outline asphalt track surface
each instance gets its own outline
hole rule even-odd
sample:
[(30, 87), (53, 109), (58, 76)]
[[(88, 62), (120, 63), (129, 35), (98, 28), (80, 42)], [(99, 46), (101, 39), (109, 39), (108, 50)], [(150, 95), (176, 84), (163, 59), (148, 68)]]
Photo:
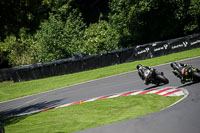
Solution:
[[(81, 133), (145, 133), (200, 133), (200, 83), (187, 83), (183, 85), (181, 84), (179, 79), (174, 76), (171, 71), (172, 70), (169, 64), (162, 65), (153, 67), (159, 71), (163, 71), (165, 75), (169, 80), (169, 84), (160, 87), (174, 86), (182, 87), (188, 90), (190, 94), (188, 97), (179, 103), (171, 107), (164, 110), (140, 117), (133, 119), (110, 124), (85, 130), (79, 131)], [(149, 89), (156, 86), (152, 85), (145, 86), (138, 76), (137, 71), (132, 71), (134, 72), (130, 72), (101, 79), (66, 87), (43, 93), (9, 101), (0, 103), (0, 118), (27, 112), (35, 110), (42, 109), (54, 106), (57, 106), (77, 101), (84, 99), (89, 99), (100, 96), (118, 93), (135, 90)], [(189, 59), (179, 62), (191, 64), (195, 67), (200, 68), (200, 57), (196, 57), (198, 58)]]

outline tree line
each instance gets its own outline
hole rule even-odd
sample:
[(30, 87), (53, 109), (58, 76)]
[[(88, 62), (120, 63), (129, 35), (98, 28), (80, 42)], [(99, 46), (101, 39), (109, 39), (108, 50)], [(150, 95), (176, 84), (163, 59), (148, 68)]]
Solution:
[(200, 0), (8, 0), (0, 0), (0, 68), (22, 65), (44, 62), (53, 61), (60, 59), (73, 57), (75, 53), (82, 53), (86, 55), (95, 54), (100, 54), (108, 51), (125, 48), (150, 42), (179, 37), (194, 33), (198, 33), (200, 30)]

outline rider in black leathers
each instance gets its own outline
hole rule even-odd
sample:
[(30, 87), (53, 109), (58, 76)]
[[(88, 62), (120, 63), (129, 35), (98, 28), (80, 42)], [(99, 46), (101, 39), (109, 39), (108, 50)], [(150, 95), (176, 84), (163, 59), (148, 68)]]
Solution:
[(145, 71), (150, 70), (151, 71), (155, 71), (155, 69), (147, 66), (143, 66), (140, 64), (138, 64), (137, 67), (138, 73), (140, 77), (144, 82), (147, 86), (150, 82), (150, 80), (144, 76)]
[(173, 63), (172, 61), (171, 66), (174, 70), (172, 71), (175, 75), (181, 79), (181, 83), (183, 83), (183, 84), (189, 79), (187, 69), (189, 69), (191, 66), (187, 64), (180, 63), (174, 62)]

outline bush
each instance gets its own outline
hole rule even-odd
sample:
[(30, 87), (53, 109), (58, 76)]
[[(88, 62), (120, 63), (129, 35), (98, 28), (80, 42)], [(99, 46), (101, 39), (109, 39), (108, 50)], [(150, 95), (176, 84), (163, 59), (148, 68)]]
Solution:
[(109, 19), (110, 23), (115, 27), (120, 34), (120, 41), (124, 48), (125, 47), (130, 46), (129, 43), (132, 43), (132, 45), (144, 44), (145, 43), (162, 40), (165, 40), (182, 36), (193, 33), (199, 32), (200, 28), (200, 5), (199, 0), (167, 0), (169, 1), (163, 0), (142, 0), (138, 1), (126, 0), (112, 0), (109, 4), (110, 8)]
[(118, 49), (120, 48), (119, 43), (119, 35), (115, 29), (113, 29), (109, 23), (103, 20), (102, 20), (97, 23), (93, 24), (92, 24), (87, 28), (84, 34), (84, 49), (83, 53), (86, 54), (90, 55), (91, 54), (95, 54), (102, 53), (113, 50)]
[(5, 53), (7, 53), (7, 57), (3, 57), (7, 59), (8, 59), (8, 63), (13, 66), (24, 65), (35, 63), (35, 60), (32, 51), (32, 46), (34, 45), (34, 41), (31, 35), (27, 35), (26, 33), (26, 29), (25, 28), (21, 28), (23, 29), (20, 29), (19, 38), (15, 38), (17, 37), (11, 35), (11, 36), (6, 37), (6, 38), (2, 44), (1, 42), (1, 51)]
[(83, 31), (85, 30), (85, 25), (82, 20), (81, 15), (77, 10), (73, 10), (69, 15), (67, 18), (66, 22), (64, 24), (61, 20), (61, 18), (59, 15), (55, 15), (51, 14), (50, 15), (49, 19), (41, 24), (40, 29), (35, 36), (37, 43), (36, 48), (38, 52), (37, 54), (37, 58), (38, 62), (42, 62), (53, 61), (59, 59), (65, 58), (72, 57), (74, 52), (80, 51), (82, 44), (81, 39), (83, 35)]

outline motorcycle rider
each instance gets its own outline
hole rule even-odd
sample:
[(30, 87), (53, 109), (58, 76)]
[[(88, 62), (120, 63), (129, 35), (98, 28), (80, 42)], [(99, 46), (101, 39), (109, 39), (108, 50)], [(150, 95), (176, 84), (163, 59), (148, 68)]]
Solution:
[(172, 71), (175, 75), (181, 79), (181, 83), (183, 83), (184, 85), (185, 82), (190, 80), (189, 74), (188, 73), (188, 69), (189, 69), (193, 66), (191, 66), (187, 64), (182, 63), (172, 62), (171, 65), (172, 69), (173, 68), (175, 69)]
[(148, 79), (148, 78), (144, 76), (144, 74), (147, 70), (154, 71), (155, 71), (155, 69), (147, 66), (143, 66), (140, 64), (138, 64), (136, 68), (137, 68), (138, 72), (139, 75), (142, 80), (144, 81), (145, 85), (148, 85), (150, 83), (150, 79)]

